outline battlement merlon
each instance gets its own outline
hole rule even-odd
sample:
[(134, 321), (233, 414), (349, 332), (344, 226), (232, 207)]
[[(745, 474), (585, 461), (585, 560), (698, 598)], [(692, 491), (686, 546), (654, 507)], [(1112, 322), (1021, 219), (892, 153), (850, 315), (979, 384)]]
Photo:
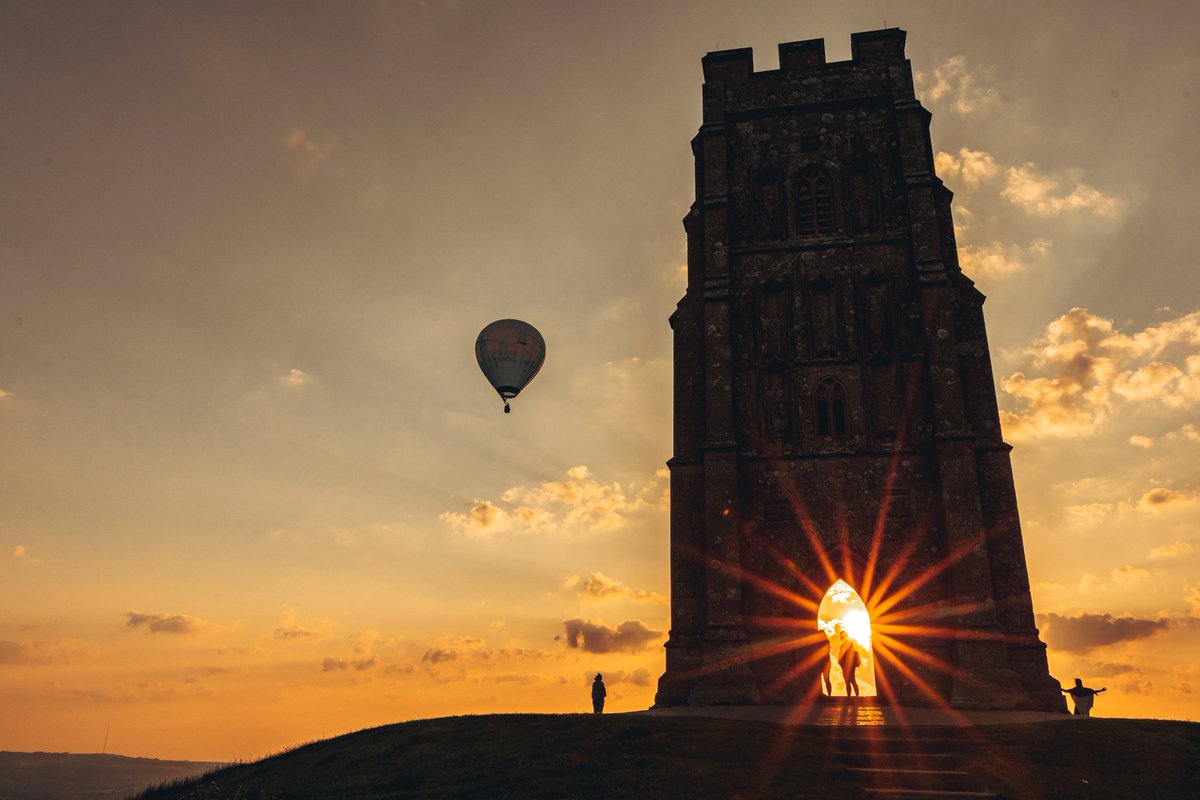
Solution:
[(779, 68), (754, 72), (752, 48), (742, 48), (709, 52), (702, 60), (705, 89), (705, 122), (719, 122), (726, 114), (773, 105), (783, 107), (837, 102), (844, 99), (858, 101), (872, 95), (898, 100), (913, 99), (911, 63), (905, 57), (906, 32), (898, 27), (851, 34), (851, 60), (827, 62), (823, 38), (778, 44)]

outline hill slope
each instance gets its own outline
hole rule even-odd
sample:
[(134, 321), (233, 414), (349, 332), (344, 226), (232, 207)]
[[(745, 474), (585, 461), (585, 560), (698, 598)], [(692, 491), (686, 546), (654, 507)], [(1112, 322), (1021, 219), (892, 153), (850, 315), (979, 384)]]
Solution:
[(1091, 719), (1035, 724), (919, 732), (923, 740), (911, 748), (898, 729), (787, 728), (765, 722), (633, 714), (598, 717), (587, 715), (502, 715), (437, 719), (389, 725), (309, 744), (255, 763), (227, 767), (201, 779), (145, 792), (138, 800), (216, 800), (234, 797), (292, 800), (350, 798), (521, 798), (525, 800), (563, 800), (567, 798), (730, 798), (861, 797), (882, 751), (890, 751), (893, 763), (925, 769), (928, 760), (952, 758), (972, 790), (986, 790), (1008, 798), (1200, 798), (1200, 723)]

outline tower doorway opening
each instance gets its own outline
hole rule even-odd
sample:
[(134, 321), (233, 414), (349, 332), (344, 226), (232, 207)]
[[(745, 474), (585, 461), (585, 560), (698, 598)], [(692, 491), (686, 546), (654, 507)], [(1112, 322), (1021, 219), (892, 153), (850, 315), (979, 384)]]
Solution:
[(871, 638), (871, 619), (865, 604), (856, 591), (842, 579), (838, 579), (828, 589), (819, 606), (816, 626), (828, 636), (829, 646), (828, 661), (823, 663), (822, 693), (827, 696), (847, 696), (847, 682), (843, 669), (853, 670), (860, 696), (877, 696), (874, 663), (874, 655)]

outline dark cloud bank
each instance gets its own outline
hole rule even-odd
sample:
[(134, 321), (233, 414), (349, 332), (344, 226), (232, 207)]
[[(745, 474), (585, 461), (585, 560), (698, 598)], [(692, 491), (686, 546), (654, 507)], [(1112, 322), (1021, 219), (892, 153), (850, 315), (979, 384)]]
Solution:
[(633, 620), (625, 621), (615, 628), (599, 623), (576, 618), (564, 621), (567, 646), (592, 653), (607, 653), (621, 651), (635, 652), (662, 638), (662, 632), (649, 629), (641, 621)]
[(1097, 647), (1145, 638), (1165, 630), (1169, 624), (1168, 619), (1141, 619), (1129, 616), (1115, 617), (1110, 614), (1083, 613), (1075, 616), (1066, 616), (1047, 612), (1037, 617), (1047, 643), (1052, 647), (1071, 652), (1083, 652)]

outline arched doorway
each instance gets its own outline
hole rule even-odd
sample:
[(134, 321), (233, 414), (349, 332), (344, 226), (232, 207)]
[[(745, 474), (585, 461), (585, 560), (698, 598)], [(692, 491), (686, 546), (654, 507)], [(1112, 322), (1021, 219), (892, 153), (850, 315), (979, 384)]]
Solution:
[[(877, 696), (876, 688), (870, 616), (865, 604), (856, 591), (843, 580), (839, 579), (829, 587), (821, 602), (818, 611), (817, 627), (832, 641), (842, 631), (858, 652), (861, 662), (856, 672), (858, 685), (861, 696)], [(836, 659), (838, 645), (834, 642), (829, 651), (831, 692), (826, 691), (823, 683), (821, 688), (823, 695), (846, 696), (846, 683)]]

